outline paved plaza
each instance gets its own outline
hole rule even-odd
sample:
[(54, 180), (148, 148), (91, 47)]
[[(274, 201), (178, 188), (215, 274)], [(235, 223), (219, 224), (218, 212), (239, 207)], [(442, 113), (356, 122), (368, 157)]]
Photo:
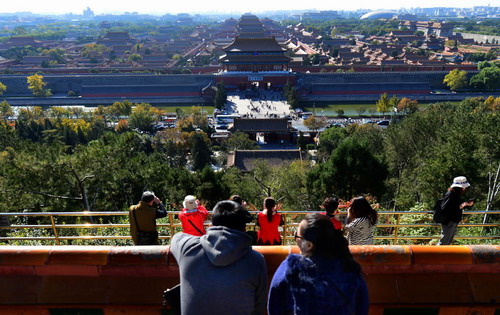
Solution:
[(281, 92), (263, 90), (257, 92), (249, 93), (245, 91), (241, 91), (232, 93), (228, 93), (228, 96), (225, 111), (230, 114), (239, 114), (243, 118), (282, 118), (291, 114), (292, 110), (284, 98)]

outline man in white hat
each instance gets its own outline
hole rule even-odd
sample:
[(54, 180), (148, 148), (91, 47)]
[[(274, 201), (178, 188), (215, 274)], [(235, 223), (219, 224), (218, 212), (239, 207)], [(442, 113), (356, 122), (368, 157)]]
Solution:
[(440, 213), (439, 218), (435, 221), (442, 224), (442, 228), (441, 237), (437, 245), (451, 245), (455, 236), (458, 224), (462, 219), (462, 211), (464, 207), (473, 206), (474, 202), (472, 199), (467, 202), (462, 202), (462, 196), (470, 185), (467, 180), (467, 178), (463, 176), (459, 176), (454, 178), (453, 182), (441, 202), (440, 209)]

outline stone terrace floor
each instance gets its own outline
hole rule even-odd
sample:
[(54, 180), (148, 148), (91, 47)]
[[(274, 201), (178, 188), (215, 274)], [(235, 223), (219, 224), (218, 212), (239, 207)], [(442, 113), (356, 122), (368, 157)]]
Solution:
[(270, 91), (262, 90), (252, 97), (247, 96), (245, 91), (232, 93), (228, 93), (228, 99), (225, 110), (229, 114), (235, 113), (236, 114), (240, 114), (242, 118), (282, 118), (291, 114), (292, 110), (283, 97), (281, 92)]

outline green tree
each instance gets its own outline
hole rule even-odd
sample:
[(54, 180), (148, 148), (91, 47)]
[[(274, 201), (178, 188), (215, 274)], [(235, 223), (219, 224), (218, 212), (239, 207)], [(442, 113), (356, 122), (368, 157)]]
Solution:
[(390, 111), (391, 110), (397, 109), (398, 103), (399, 105), (400, 99), (396, 96), (392, 96), (389, 100)]
[(131, 54), (128, 59), (130, 60), (128, 61), (138, 61), (142, 60), (142, 56), (139, 54)]
[(210, 164), (212, 159), (212, 152), (210, 146), (210, 141), (207, 136), (204, 132), (193, 132), (189, 140), (190, 146), (192, 164), (194, 170), (200, 171), (206, 166)]
[(86, 44), (82, 52), (82, 56), (88, 58), (95, 58), (102, 57), (105, 52), (109, 51), (109, 49), (104, 45), (92, 43), (90, 44)]
[(174, 128), (168, 128), (159, 132), (155, 135), (154, 142), (155, 149), (159, 152), (164, 155), (167, 162), (171, 167), (178, 168), (184, 168), (186, 164), (186, 155), (187, 151), (185, 147), (180, 138), (181, 138), (180, 132)]
[(121, 116), (130, 116), (132, 112), (133, 104), (133, 103), (127, 100), (122, 101), (124, 102), (115, 102), (110, 106), (107, 108), (108, 112), (117, 119)]
[(65, 55), (65, 50), (60, 48), (54, 48), (52, 49), (48, 49), (42, 50), (42, 54), (50, 57), (51, 61), (55, 61), (58, 64), (63, 64), (67, 61), (65, 61), (66, 53)]
[(325, 131), (321, 133), (319, 140), (318, 156), (321, 161), (326, 161), (330, 156), (333, 150), (337, 148), (339, 145), (348, 135), (346, 128), (329, 128), (325, 130)]
[(11, 105), (5, 100), (1, 102), (0, 103), (0, 117), (1, 119), (5, 119), (8, 117), (13, 115), (13, 111)]
[(191, 109), (191, 114), (188, 116), (191, 118), (193, 125), (197, 128), (207, 128), (208, 124), (207, 113), (203, 111), (202, 107), (198, 106), (192, 106)]
[(484, 62), (479, 62), (477, 66), (477, 67), (479, 71), (485, 68), (495, 66), (495, 63), (494, 63), (487, 61), (482, 61)]
[(496, 90), (500, 88), (500, 66), (493, 62), (493, 65), (488, 67), (483, 68), (479, 73), (475, 75), (471, 78), (470, 83), (474, 88), (478, 89), (482, 89), (492, 91)]
[(199, 184), (197, 188), (196, 196), (201, 200), (205, 201), (207, 209), (211, 209), (218, 201), (226, 199), (229, 194), (227, 187), (223, 184), (222, 180), (222, 174), (219, 172), (215, 172), (211, 169), (209, 165), (206, 165), (201, 171), (199, 175)]
[(307, 146), (308, 142), (304, 136), (302, 131), (299, 131), (299, 134), (297, 140), (297, 146), (301, 149), (299, 150), (305, 151)]
[[(494, 126), (493, 121), (497, 120), (496, 115), (487, 110), (483, 100), (469, 99), (458, 104), (435, 104), (422, 111), (409, 116), (391, 128), (385, 135), (385, 146), (386, 156), (391, 172), (391, 176), (388, 182), (392, 191), (397, 205), (408, 207), (417, 202), (425, 202), (431, 205), (440, 196), (445, 188), (449, 186), (449, 180), (459, 173), (463, 174), (475, 182), (478, 191), (486, 188), (479, 188), (480, 184), (479, 175), (488, 167), (484, 164), (492, 160), (492, 153), (485, 157), (483, 152), (498, 152), (498, 141), (493, 139), (497, 138), (498, 127)], [(488, 181), (484, 176), (483, 183)]]
[(7, 86), (5, 85), (1, 82), (0, 83), (0, 95), (1, 97), (6, 90), (7, 90)]
[(298, 108), (299, 104), (299, 102), (297, 96), (295, 87), (288, 81), (286, 81), (288, 82), (284, 85), (283, 90), (284, 95), (289, 105), (293, 108)]
[(456, 69), (452, 69), (444, 78), (443, 83), (447, 85), (450, 89), (450, 90), (455, 91), (467, 86), (468, 81), (467, 79), (467, 75), (466, 71)]
[(153, 124), (155, 120), (155, 112), (150, 104), (145, 103), (141, 103), (136, 106), (132, 112), (129, 119), (129, 126), (132, 128), (136, 128), (143, 131), (149, 132), (153, 132)]
[(333, 151), (331, 156), (328, 161), (315, 167), (309, 175), (309, 193), (317, 198), (329, 195), (336, 194), (346, 200), (358, 195), (367, 193), (377, 196), (381, 196), (385, 190), (384, 181), (388, 175), (387, 168), (379, 159), (374, 156), (366, 144), (354, 138), (349, 138), (344, 141)]
[(47, 83), (43, 81), (43, 76), (42, 76), (38, 74), (33, 74), (35, 75), (29, 76), (27, 77), (27, 81), (28, 87), (32, 92), (34, 96), (41, 97), (47, 97), (51, 95), (52, 95), (51, 90), (46, 88)]
[(222, 81), (218, 83), (217, 82), (216, 92), (214, 102), (215, 107), (220, 110), (222, 110), (224, 107), (227, 101), (227, 93), (225, 89), (224, 82)]
[(238, 131), (234, 133), (230, 136), (230, 137), (222, 142), (221, 146), (226, 152), (237, 150), (254, 150), (259, 148), (255, 141), (250, 139), (248, 135), (248, 134)]

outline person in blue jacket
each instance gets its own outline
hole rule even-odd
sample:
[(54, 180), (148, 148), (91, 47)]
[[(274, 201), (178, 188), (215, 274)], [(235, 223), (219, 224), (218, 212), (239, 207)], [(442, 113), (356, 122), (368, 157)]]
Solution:
[(268, 299), (268, 315), (295, 314), (368, 314), (369, 303), (367, 286), (361, 272), (361, 267), (353, 258), (349, 250), (348, 244), (341, 231), (334, 229), (333, 224), (328, 217), (314, 212), (306, 216), (301, 222), (295, 238), (302, 255), (293, 254), (289, 255), (286, 260), (281, 263), (273, 277), (270, 287)]

